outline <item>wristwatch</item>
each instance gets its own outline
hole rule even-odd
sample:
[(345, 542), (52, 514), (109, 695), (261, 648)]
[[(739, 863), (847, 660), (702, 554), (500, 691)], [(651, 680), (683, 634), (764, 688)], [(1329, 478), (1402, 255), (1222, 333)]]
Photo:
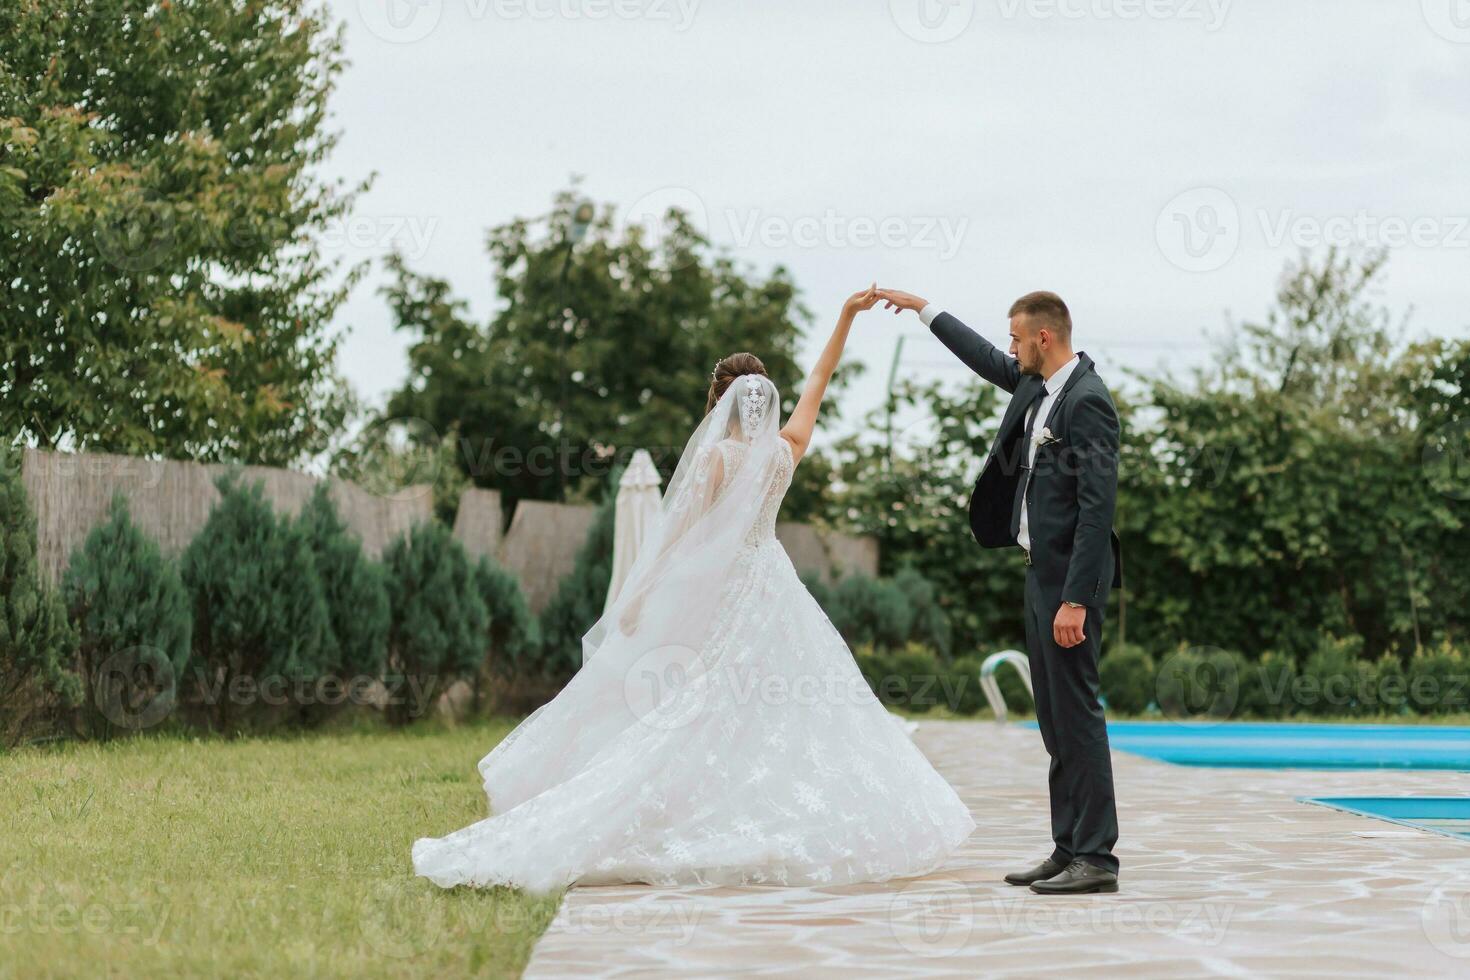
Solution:
[(1080, 609), (1085, 608), (1084, 604), (1070, 601), (1065, 601), (1064, 603), (1067, 607), (1075, 609)]

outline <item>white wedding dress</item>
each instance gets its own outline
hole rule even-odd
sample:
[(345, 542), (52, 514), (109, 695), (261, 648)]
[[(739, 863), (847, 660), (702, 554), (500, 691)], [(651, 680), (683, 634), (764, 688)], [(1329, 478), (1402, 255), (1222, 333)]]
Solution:
[(936, 868), (975, 828), (968, 809), (871, 693), (846, 645), (803, 584), (773, 530), (794, 469), (790, 445), (776, 434), (779, 403), (769, 379), (738, 378), (693, 438), (665, 496), (663, 527), (646, 546), (621, 596), (584, 641), (585, 666), (556, 698), (532, 714), (479, 764), (493, 816), (441, 838), (418, 840), (411, 851), (415, 872), (444, 887), (508, 885), (542, 893), (572, 884), (836, 884), (922, 875)]

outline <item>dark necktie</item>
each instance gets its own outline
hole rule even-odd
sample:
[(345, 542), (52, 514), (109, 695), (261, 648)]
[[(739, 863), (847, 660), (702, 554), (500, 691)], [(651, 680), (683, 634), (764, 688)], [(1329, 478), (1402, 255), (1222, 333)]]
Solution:
[(1047, 395), (1044, 383), (1024, 414), (1023, 421), (1023, 436), (1020, 447), (1020, 470), (1011, 518), (1011, 537), (1018, 537), (1020, 528), (1020, 516), (1032, 473), (1031, 458), (1032, 435), (1036, 418)]

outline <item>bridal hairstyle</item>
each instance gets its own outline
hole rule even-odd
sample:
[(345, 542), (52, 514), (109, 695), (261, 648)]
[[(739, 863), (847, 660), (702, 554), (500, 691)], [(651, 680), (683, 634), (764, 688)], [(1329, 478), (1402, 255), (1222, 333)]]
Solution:
[(706, 414), (713, 410), (734, 379), (743, 375), (758, 375), (764, 377), (770, 377), (762, 361), (756, 356), (749, 353), (741, 352), (729, 355), (718, 362), (712, 374), (707, 403)]

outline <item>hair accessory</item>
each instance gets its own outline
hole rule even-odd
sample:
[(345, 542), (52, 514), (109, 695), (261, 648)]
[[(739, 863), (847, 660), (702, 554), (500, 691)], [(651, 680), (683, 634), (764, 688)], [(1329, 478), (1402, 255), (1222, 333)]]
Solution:
[(759, 378), (753, 374), (744, 377), (745, 387), (745, 394), (740, 404), (741, 423), (744, 434), (748, 437), (755, 435), (762, 425), (766, 412), (766, 401)]

